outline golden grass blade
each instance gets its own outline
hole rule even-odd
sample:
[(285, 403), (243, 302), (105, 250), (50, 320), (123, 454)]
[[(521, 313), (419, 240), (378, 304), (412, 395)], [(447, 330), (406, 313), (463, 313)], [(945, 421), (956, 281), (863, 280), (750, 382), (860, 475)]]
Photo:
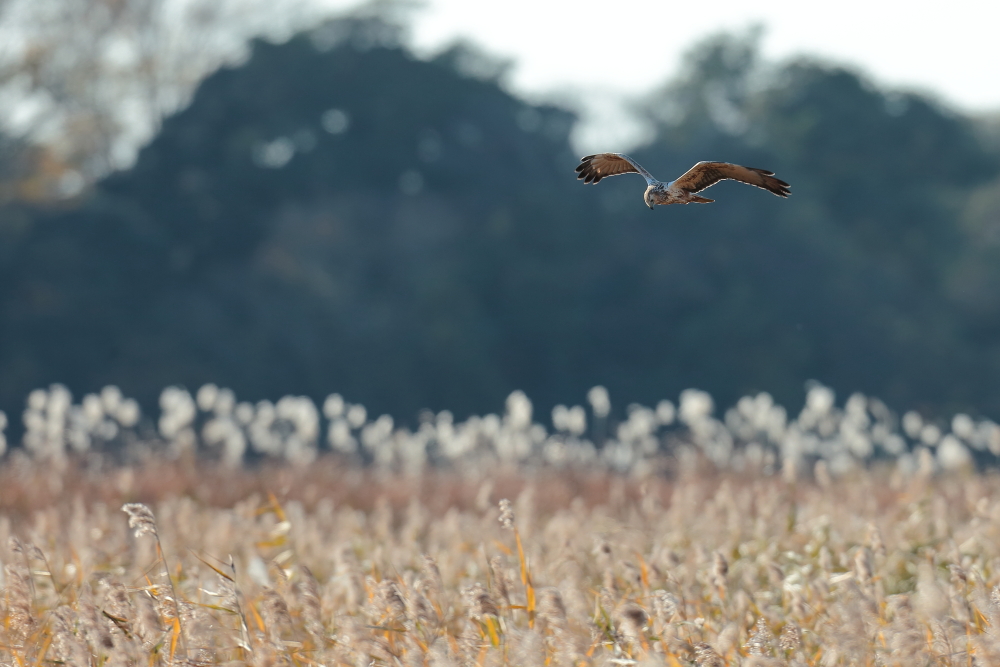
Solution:
[(211, 569), (220, 576), (229, 581), (234, 581), (234, 578), (213, 565), (193, 551), (189, 549), (189, 552), (197, 558), (201, 563), (205, 565)]
[(239, 615), (239, 611), (216, 605), (207, 603), (203, 603), (191, 602), (194, 606), (235, 615)]
[(42, 644), (39, 649), (36, 663), (36, 667), (40, 667), (45, 662), (45, 658), (52, 641), (52, 633), (46, 632), (43, 636)]
[(248, 607), (251, 613), (252, 617), (260, 632), (266, 632), (265, 625), (261, 616), (256, 608), (256, 605), (252, 604), (249, 604)]
[(104, 610), (101, 610), (102, 615), (109, 619), (124, 633), (126, 637), (131, 639), (132, 635), (128, 628), (128, 619), (118, 617), (111, 614)]
[(517, 549), (520, 568), (521, 582), (525, 586), (526, 596), (526, 609), (529, 619), (529, 628), (534, 628), (536, 602), (535, 590), (531, 578), (530, 570), (525, 556), (521, 539), (518, 530), (514, 527), (514, 532)]
[(527, 601), (526, 610), (529, 616), (529, 627), (533, 627), (536, 607), (536, 601), (535, 590), (529, 578), (529, 582), (526, 587), (526, 599)]
[(169, 657), (170, 662), (173, 663), (181, 632), (181, 626), (179, 618), (175, 617), (172, 622), (172, 626), (170, 642)]
[(496, 619), (493, 617), (488, 616), (484, 622), (486, 626), (489, 639), (492, 646), (495, 647), (499, 646), (500, 642), (500, 634)]
[(388, 633), (404, 633), (408, 630), (404, 627), (394, 627), (382, 625), (364, 625), (363, 627)]
[(276, 496), (270, 491), (268, 491), (269, 506), (258, 511), (258, 514), (264, 514), (268, 512), (273, 512), (282, 524), (288, 521), (287, 516)]
[(648, 567), (641, 553), (636, 552), (636, 556), (639, 563), (641, 582), (644, 590), (648, 591), (649, 585)]
[(498, 540), (494, 540), (493, 545), (499, 550), (506, 555), (509, 556), (512, 554), (512, 550), (508, 546), (502, 542)]
[(515, 526), (514, 531), (520, 567), (520, 573), (522, 584), (527, 586), (528, 580), (528, 574), (527, 565), (519, 532)]

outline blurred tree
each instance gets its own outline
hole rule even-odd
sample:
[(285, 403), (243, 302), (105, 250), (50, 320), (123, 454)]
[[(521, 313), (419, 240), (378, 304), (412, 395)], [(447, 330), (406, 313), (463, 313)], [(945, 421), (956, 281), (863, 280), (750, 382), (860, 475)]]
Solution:
[(769, 378), (769, 382), (746, 385), (746, 390), (769, 388), (785, 396), (808, 375), (845, 388), (874, 392), (897, 403), (952, 399), (970, 405), (991, 390), (976, 347), (963, 337), (963, 324), (945, 287), (949, 275), (973, 254), (976, 244), (958, 224), (967, 193), (998, 174), (1000, 151), (978, 141), (973, 123), (916, 95), (879, 90), (853, 72), (802, 59), (777, 68), (756, 58), (757, 30), (741, 36), (710, 39), (689, 56), (686, 73), (649, 102), (648, 113), (659, 129), (655, 142), (637, 155), (647, 166), (676, 174), (698, 159), (722, 159), (770, 168), (795, 185), (789, 202), (722, 200), (711, 210), (697, 210), (686, 215), (718, 228), (718, 233), (700, 233), (693, 253), (702, 260), (689, 269), (715, 290), (710, 308), (698, 296), (706, 321), (696, 328), (699, 343), (724, 354), (698, 359), (698, 367), (687, 372), (704, 375), (708, 386), (729, 369), (740, 378)]
[[(254, 396), (293, 391), (316, 393), (348, 385), (355, 397), (411, 414), (426, 404), (463, 410), (500, 401), (515, 387), (493, 345), (507, 310), (518, 307), (518, 293), (533, 298), (531, 281), (567, 264), (582, 267), (587, 256), (551, 258), (565, 229), (571, 239), (602, 228), (598, 219), (584, 219), (586, 204), (563, 171), (575, 163), (566, 143), (573, 117), (558, 109), (527, 105), (500, 90), (494, 77), (502, 72), (465, 47), (456, 47), (431, 63), (419, 62), (400, 48), (401, 28), (378, 20), (342, 20), (280, 46), (257, 41), (252, 59), (242, 68), (219, 71), (202, 85), (189, 108), (167, 121), (155, 141), (142, 152), (135, 168), (106, 178), (69, 228), (62, 216), (37, 225), (8, 265), (6, 349), (25, 366), (25, 376), (8, 375), (11, 399), (30, 376), (112, 378), (149, 400), (164, 383), (220, 380)], [(555, 224), (535, 224), (568, 204), (583, 224), (563, 212)], [(513, 332), (529, 348), (533, 332)], [(383, 393), (388, 376), (394, 376), (392, 398)], [(69, 337), (61, 322), (75, 323)]]
[(677, 175), (699, 159), (717, 159), (770, 168), (792, 184), (794, 196), (785, 201), (739, 185), (720, 183), (718, 204), (647, 211), (637, 199), (641, 182), (627, 176), (587, 188), (572, 177), (576, 159), (567, 140), (575, 117), (560, 108), (524, 103), (503, 90), (504, 66), (463, 45), (425, 62), (407, 52), (399, 24), (356, 16), (331, 23), (280, 45), (257, 40), (247, 63), (218, 71), (203, 82), (187, 108), (169, 118), (132, 167), (103, 179), (78, 210), (67, 212), (0, 210), (0, 406), (15, 409), (30, 388), (60, 380), (83, 392), (113, 381), (151, 405), (164, 385), (216, 381), (251, 399), (303, 392), (318, 398), (333, 390), (405, 420), (424, 407), (466, 413), (496, 410), (510, 390), (522, 388), (542, 406), (581, 399), (595, 382), (609, 385), (615, 400), (651, 402), (692, 385), (708, 389), (724, 404), (744, 392), (766, 390), (793, 406), (809, 378), (882, 396), (897, 406), (972, 407), (999, 414), (996, 290), (1000, 270), (987, 249), (1000, 151), (977, 138), (975, 124), (920, 97), (881, 91), (853, 72), (803, 60), (778, 67), (759, 61), (753, 35), (712, 40), (693, 53), (683, 74), (647, 105), (657, 138), (634, 155), (656, 174)]
[(46, 150), (49, 168), (26, 177), (49, 182), (36, 194), (54, 200), (77, 194), (86, 185), (113, 170), (130, 166), (139, 147), (157, 132), (162, 117), (185, 105), (197, 83), (224, 62), (237, 62), (247, 57), (247, 39), (258, 34), (281, 40), (323, 15), (323, 9), (305, 0), (17, 0), (0, 2), (0, 38), (6, 46), (0, 56), (0, 95), (6, 103), (0, 126), (15, 136), (23, 137)]

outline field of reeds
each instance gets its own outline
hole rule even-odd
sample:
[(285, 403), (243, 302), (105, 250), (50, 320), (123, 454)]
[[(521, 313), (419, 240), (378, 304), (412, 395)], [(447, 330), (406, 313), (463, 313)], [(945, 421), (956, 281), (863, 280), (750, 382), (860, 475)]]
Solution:
[(839, 407), (831, 390), (814, 385), (797, 415), (777, 405), (765, 394), (746, 398), (719, 416), (707, 394), (693, 390), (653, 407), (629, 406), (617, 421), (606, 391), (595, 387), (585, 406), (558, 406), (543, 425), (524, 394), (512, 394), (503, 413), (457, 422), (449, 413), (423, 414), (418, 427), (404, 428), (333, 395), (321, 407), (301, 396), (254, 404), (238, 402), (232, 392), (209, 385), (192, 395), (174, 387), (164, 392), (155, 422), (113, 387), (75, 403), (59, 385), (29, 396), (22, 431), (0, 460), (0, 666), (238, 664), (314, 667), (389, 665), (997, 665), (1000, 660), (1000, 480), (991, 468), (1000, 449), (1000, 426), (962, 414), (939, 424), (908, 412), (900, 419), (880, 401), (855, 394)]

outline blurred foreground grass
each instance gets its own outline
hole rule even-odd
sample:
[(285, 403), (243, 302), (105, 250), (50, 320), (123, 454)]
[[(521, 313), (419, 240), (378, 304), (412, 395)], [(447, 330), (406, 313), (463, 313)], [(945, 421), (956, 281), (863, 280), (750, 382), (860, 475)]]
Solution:
[(70, 460), (61, 468), (17, 458), (0, 471), (3, 581), (0, 665), (282, 664), (287, 665), (971, 665), (1000, 664), (1000, 502), (995, 474), (922, 470), (906, 476), (891, 464), (856, 469), (837, 477), (797, 480), (762, 470), (720, 471), (705, 458), (684, 468), (642, 477), (605, 471), (534, 471), (505, 467), (463, 475), (450, 471), (409, 474), (354, 468), (327, 454), (306, 468), (279, 463), (235, 470), (189, 457), (122, 466)]
[(911, 411), (899, 418), (879, 400), (854, 394), (839, 408), (830, 389), (813, 385), (800, 412), (791, 414), (764, 394), (744, 398), (717, 419), (711, 396), (691, 389), (652, 408), (634, 405), (616, 422), (607, 392), (598, 386), (588, 394), (589, 406), (556, 406), (549, 428), (538, 422), (524, 393), (510, 395), (504, 413), (456, 421), (449, 412), (425, 413), (412, 429), (332, 395), (319, 407), (303, 396), (249, 404), (211, 384), (191, 395), (179, 388), (165, 389), (155, 423), (112, 386), (75, 402), (58, 384), (28, 397), (21, 443), (0, 458), (0, 667), (246, 664), (296, 667), (494, 665), (1000, 665), (1000, 477), (992, 469), (1000, 448), (1000, 426), (962, 414), (937, 423)]

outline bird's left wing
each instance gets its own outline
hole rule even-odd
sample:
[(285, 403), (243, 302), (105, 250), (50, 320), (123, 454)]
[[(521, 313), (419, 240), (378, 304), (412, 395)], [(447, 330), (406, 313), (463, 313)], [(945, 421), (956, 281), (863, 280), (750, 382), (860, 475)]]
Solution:
[(627, 155), (614, 153), (602, 153), (583, 157), (580, 164), (575, 170), (578, 174), (578, 179), (582, 179), (587, 183), (597, 183), (604, 177), (628, 173), (637, 173), (643, 176), (649, 185), (657, 181), (640, 165)]
[(787, 197), (791, 194), (789, 184), (775, 177), (771, 171), (722, 162), (703, 162), (698, 163), (671, 184), (691, 193), (697, 193), (722, 180), (731, 179), (752, 185), (767, 190), (780, 197)]

